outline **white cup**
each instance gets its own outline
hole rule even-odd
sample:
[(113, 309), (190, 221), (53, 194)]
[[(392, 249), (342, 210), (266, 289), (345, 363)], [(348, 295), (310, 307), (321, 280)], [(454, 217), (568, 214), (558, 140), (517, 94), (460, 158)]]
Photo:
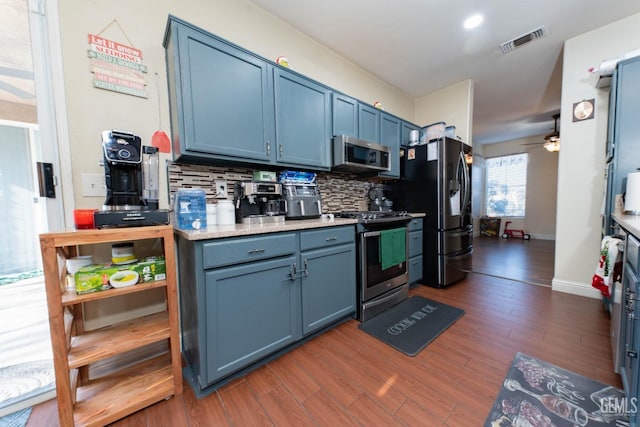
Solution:
[(66, 265), (68, 276), (68, 280), (67, 285), (69, 289), (75, 289), (75, 274), (81, 267), (91, 265), (93, 264), (93, 258), (90, 254), (85, 256), (81, 256), (70, 258), (66, 260)]

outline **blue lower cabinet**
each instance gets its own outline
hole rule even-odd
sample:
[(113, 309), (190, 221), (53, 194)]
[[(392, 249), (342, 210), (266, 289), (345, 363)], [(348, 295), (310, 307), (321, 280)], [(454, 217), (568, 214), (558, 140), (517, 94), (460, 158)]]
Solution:
[(355, 312), (356, 289), (355, 285), (356, 265), (355, 245), (351, 244), (304, 252), (301, 257), (304, 274), (302, 278), (302, 306), (303, 334), (308, 334), (346, 316), (350, 315)]
[(262, 235), (221, 239), (189, 240), (177, 235), (183, 358), (187, 362), (186, 377), (198, 397), (204, 396), (235, 377), (242, 374), (277, 353), (286, 351), (307, 335), (319, 331), (355, 314), (356, 271), (354, 226), (341, 226), (294, 232), (273, 233)]
[(207, 382), (209, 384), (247, 365), (292, 343), (300, 338), (300, 299), (299, 284), (290, 277), (295, 257), (290, 257), (215, 270), (206, 273)]
[(408, 225), (409, 250), (408, 255), (409, 258), (408, 263), (409, 284), (413, 284), (422, 279), (423, 269), (423, 218), (413, 218)]
[(408, 273), (409, 277), (408, 282), (410, 284), (416, 283), (422, 279), (423, 263), (423, 259), (422, 255), (418, 256), (412, 257), (409, 260)]

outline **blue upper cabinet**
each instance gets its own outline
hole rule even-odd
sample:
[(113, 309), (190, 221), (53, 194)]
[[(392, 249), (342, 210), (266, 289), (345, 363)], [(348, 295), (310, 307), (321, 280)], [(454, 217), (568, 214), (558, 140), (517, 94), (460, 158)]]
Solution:
[(174, 157), (199, 158), (205, 157), (267, 162), (271, 159), (268, 144), (273, 138), (273, 98), (268, 63), (191, 27), (172, 22), (167, 48), (167, 58), (171, 107), (172, 138), (174, 145)]
[(380, 142), (380, 110), (366, 104), (358, 103), (358, 129), (359, 138), (365, 140), (378, 143)]
[(334, 92), (332, 96), (333, 135), (346, 135), (358, 138), (358, 101), (352, 98), (342, 94)]
[(401, 136), (400, 145), (403, 146), (408, 146), (409, 144), (409, 133), (413, 130), (418, 130), (419, 132), (420, 128), (419, 127), (411, 123), (402, 120), (401, 125)]
[(401, 128), (401, 120), (393, 116), (383, 112), (380, 112), (380, 144), (390, 147), (391, 153), (390, 162), (391, 168), (389, 172), (381, 172), (379, 176), (394, 178), (400, 178), (400, 162), (399, 158), (400, 150)]
[(174, 17), (170, 17), (165, 40), (174, 155), (175, 160), (185, 161), (238, 162), (246, 164), (263, 164), (321, 170), (330, 170), (331, 128), (331, 90), (305, 77), (280, 67), (260, 57)]
[(327, 88), (279, 67), (274, 66), (273, 71), (275, 102), (276, 144), (276, 159), (278, 164), (312, 167), (318, 169), (330, 169), (331, 111), (331, 91)]

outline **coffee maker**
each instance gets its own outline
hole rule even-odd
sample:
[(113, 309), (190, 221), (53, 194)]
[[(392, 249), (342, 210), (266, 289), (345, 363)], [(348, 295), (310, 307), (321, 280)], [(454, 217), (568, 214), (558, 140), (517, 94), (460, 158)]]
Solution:
[(169, 211), (157, 209), (158, 203), (158, 181), (158, 148), (142, 146), (141, 138), (131, 133), (115, 130), (106, 130), (101, 133), (103, 153), (103, 162), (105, 177), (106, 198), (102, 209), (94, 214), (94, 221), (97, 228), (169, 224)]
[(234, 202), (236, 210), (236, 222), (246, 224), (255, 224), (284, 222), (285, 216), (287, 209), (286, 201), (282, 197), (282, 189), (281, 184), (272, 182), (246, 181), (240, 181), (235, 183), (234, 188)]

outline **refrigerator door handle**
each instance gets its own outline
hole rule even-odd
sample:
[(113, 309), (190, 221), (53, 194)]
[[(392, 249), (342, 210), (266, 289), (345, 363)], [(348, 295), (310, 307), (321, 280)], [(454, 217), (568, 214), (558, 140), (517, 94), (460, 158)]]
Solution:
[(463, 192), (462, 197), (460, 201), (461, 204), (460, 209), (460, 213), (463, 218), (466, 213), (466, 209), (470, 195), (469, 177), (465, 159), (464, 156), (464, 152), (460, 150), (459, 156), (458, 167), (458, 171), (462, 171), (461, 179)]

